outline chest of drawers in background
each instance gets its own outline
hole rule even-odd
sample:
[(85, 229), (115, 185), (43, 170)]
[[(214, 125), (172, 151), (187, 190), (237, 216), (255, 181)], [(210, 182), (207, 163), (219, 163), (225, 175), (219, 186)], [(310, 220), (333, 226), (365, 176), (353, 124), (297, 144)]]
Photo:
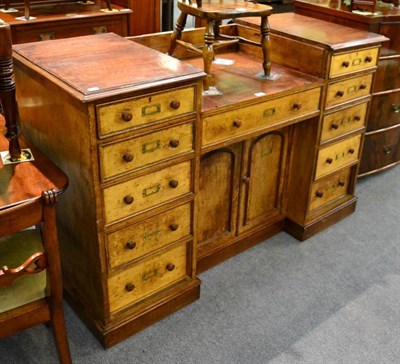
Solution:
[[(318, 135), (311, 137), (313, 133), (302, 130), (310, 126), (305, 124), (296, 128), (293, 140), (293, 150), (307, 150), (309, 143), (315, 143), (317, 149), (314, 153), (292, 154), (288, 186), (288, 204), (286, 229), (293, 235), (303, 240), (354, 211), (356, 198), (354, 194), (357, 172), (364, 136), (366, 119), (371, 97), (371, 90), (374, 73), (376, 71), (380, 45), (386, 38), (382, 36), (291, 13), (274, 14), (270, 17), (271, 35), (271, 45), (274, 51), (271, 56), (273, 61), (326, 80), (320, 107), (322, 111)], [(259, 22), (256, 18), (239, 23), (244, 26), (241, 30), (248, 36), (258, 36), (251, 27)], [(307, 178), (308, 174), (312, 180), (311, 186)], [(309, 193), (300, 193), (308, 189)]]
[(376, 33), (386, 36), (389, 40), (383, 43), (379, 58), (378, 67), (373, 84), (371, 105), (366, 127), (367, 127), (359, 172), (359, 176), (364, 176), (384, 170), (400, 163), (400, 35), (400, 8), (384, 4), (377, 4), (377, 10), (375, 14), (368, 14), (364, 15), (353, 13), (344, 4), (339, 4), (337, 0), (332, 0), (320, 5), (316, 0), (295, 1), (296, 13)]
[[(195, 178), (198, 160), (195, 156), (195, 142), (202, 72), (196, 68), (112, 34), (104, 34), (59, 41), (56, 46), (53, 41), (16, 45), (15, 50), (16, 77), (20, 92), (19, 107), (25, 134), (67, 171), (70, 179), (70, 193), (63, 205), (65, 220), (59, 221), (60, 240), (66, 296), (105, 346), (111, 346), (199, 297), (199, 282), (195, 277), (194, 196), (196, 188)], [(76, 54), (76, 67), (63, 65), (62, 61), (69, 53)], [(35, 63), (34, 70), (28, 70), (31, 61)]]

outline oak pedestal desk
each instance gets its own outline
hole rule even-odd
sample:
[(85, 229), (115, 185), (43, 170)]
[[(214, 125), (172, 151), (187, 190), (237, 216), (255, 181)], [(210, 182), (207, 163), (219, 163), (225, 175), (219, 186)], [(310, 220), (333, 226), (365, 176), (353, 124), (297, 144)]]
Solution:
[[(325, 109), (326, 80), (273, 63), (274, 80), (259, 78), (261, 59), (241, 49), (218, 56), (234, 61), (234, 66), (213, 65), (214, 81), (223, 93), (219, 96), (202, 96), (201, 59), (188, 59), (183, 62), (165, 55), (169, 34), (135, 38), (135, 42), (109, 33), (83, 37), (14, 46), (15, 73), (21, 123), (24, 133), (68, 174), (70, 182), (58, 223), (63, 269), (65, 296), (106, 348), (111, 346), (199, 297), (198, 273), (284, 229), (293, 234), (292, 222), (308, 236), (332, 224), (354, 211), (356, 201), (354, 190), (359, 151), (364, 132), (363, 119), (352, 130), (323, 132), (321, 106)], [(369, 98), (369, 81), (376, 67), (370, 64), (349, 79), (367, 83), (366, 87), (346, 98), (345, 106), (336, 106), (334, 92), (331, 97), (332, 111), (354, 108), (362, 113)], [(202, 30), (186, 31), (183, 37), (203, 37)], [(368, 43), (368, 52), (376, 53), (380, 42)], [(154, 42), (162, 53), (137, 43)], [(225, 27), (226, 32), (237, 32), (236, 25)], [(350, 87), (346, 77), (337, 79)], [(321, 142), (321, 135), (327, 135), (327, 142)], [(311, 220), (313, 229), (306, 229)]]

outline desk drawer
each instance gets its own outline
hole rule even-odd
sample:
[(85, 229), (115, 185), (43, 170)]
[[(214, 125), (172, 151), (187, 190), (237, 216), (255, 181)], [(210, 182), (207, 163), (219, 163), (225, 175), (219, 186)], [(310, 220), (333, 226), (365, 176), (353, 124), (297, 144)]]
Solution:
[(99, 147), (101, 174), (103, 180), (126, 172), (133, 171), (138, 168), (156, 162), (187, 152), (193, 151), (193, 126), (191, 122), (186, 124), (177, 126), (149, 134), (141, 137), (128, 139), (114, 144), (103, 145)]
[(378, 58), (378, 48), (370, 49), (335, 55), (332, 56), (330, 71), (330, 78), (337, 76), (355, 72), (363, 70), (372, 67), (376, 66)]
[(333, 201), (338, 198), (346, 195), (349, 187), (350, 169), (346, 169), (334, 175), (315, 183), (314, 184), (312, 189), (310, 205), (309, 206), (309, 211), (311, 211), (326, 204)]
[(388, 94), (378, 95), (374, 95), (372, 98), (369, 116), (367, 126), (367, 131), (373, 131), (390, 127), (395, 125), (400, 124), (400, 91), (398, 91)]
[(364, 126), (365, 122), (365, 118), (367, 109), (367, 103), (363, 103), (343, 110), (338, 111), (332, 114), (327, 115), (324, 117), (321, 138), (321, 142), (323, 142), (334, 138), (360, 128)]
[(139, 262), (132, 267), (108, 279), (108, 294), (109, 298), (110, 312), (113, 312), (146, 297), (183, 279), (188, 276), (187, 262), (188, 244), (180, 244), (167, 251), (150, 257)]
[(182, 196), (192, 191), (191, 174), (191, 162), (187, 161), (131, 180), (104, 189), (103, 193), (105, 216), (106, 223), (108, 223), (128, 217), (143, 210)]
[(374, 93), (391, 90), (398, 89), (400, 88), (400, 54), (396, 57), (386, 59), (382, 59), (379, 61), (378, 68), (375, 75), (373, 89)]
[(320, 150), (318, 154), (316, 173), (315, 179), (319, 178), (334, 171), (351, 164), (356, 161), (359, 157), (359, 151), (361, 140), (361, 135), (357, 135), (357, 136), (347, 139)]
[(191, 113), (195, 111), (195, 92), (194, 87), (186, 87), (188, 88), (176, 89), (161, 93), (148, 95), (144, 97), (135, 98), (123, 100), (117, 102), (98, 105), (96, 109), (98, 121), (99, 137), (103, 137), (113, 133), (125, 131), (136, 127), (148, 125), (155, 122), (169, 119)]
[(226, 139), (277, 124), (299, 117), (318, 111), (320, 90), (321, 89), (317, 88), (296, 94), (254, 105), (249, 106), (204, 118), (203, 123), (203, 145), (211, 144)]
[(329, 85), (327, 91), (326, 103), (326, 107), (332, 106), (364, 96), (368, 95), (370, 93), (372, 78), (372, 74), (368, 74), (359, 77), (348, 79), (335, 83)]
[(185, 204), (174, 209), (153, 217), (138, 224), (132, 225), (107, 235), (108, 259), (110, 270), (118, 266), (139, 258), (146, 254), (150, 253), (180, 239), (190, 236), (191, 232), (191, 204)]

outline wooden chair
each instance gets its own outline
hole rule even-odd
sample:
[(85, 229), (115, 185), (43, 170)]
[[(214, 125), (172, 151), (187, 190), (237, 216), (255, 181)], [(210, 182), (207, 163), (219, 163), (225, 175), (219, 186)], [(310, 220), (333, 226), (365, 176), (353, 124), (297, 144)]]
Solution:
[[(51, 323), (61, 363), (71, 363), (69, 348), (62, 306), (62, 283), (55, 217), (55, 204), (60, 194), (66, 189), (68, 182), (66, 175), (24, 138), (18, 135), (16, 123), (15, 88), (11, 55), (11, 36), (9, 26), (2, 23), (0, 27), (0, 101), (4, 116), (8, 118), (6, 128), (4, 118), (0, 114), (0, 150), (7, 153), (10, 148), (10, 156), (0, 161), (0, 339), (41, 323)], [(33, 154), (34, 160), (23, 159), (24, 153)]]
[[(240, 42), (261, 46), (263, 55), (263, 59), (262, 66), (265, 76), (270, 76), (270, 48), (268, 16), (273, 12), (270, 6), (259, 4), (255, 1), (217, 0), (178, 0), (178, 7), (181, 12), (177, 21), (174, 31), (171, 36), (171, 40), (168, 54), (173, 55), (177, 43), (203, 56), (204, 70), (207, 75), (204, 81), (204, 90), (209, 90), (211, 75), (211, 65), (214, 58), (214, 49)], [(244, 17), (261, 17), (261, 39), (260, 43), (255, 42), (241, 37), (229, 36), (221, 34), (219, 28), (222, 20), (241, 18)], [(204, 40), (204, 45), (198, 46), (185, 42), (181, 40), (182, 32), (185, 27), (188, 15), (193, 16), (206, 22), (206, 26)]]

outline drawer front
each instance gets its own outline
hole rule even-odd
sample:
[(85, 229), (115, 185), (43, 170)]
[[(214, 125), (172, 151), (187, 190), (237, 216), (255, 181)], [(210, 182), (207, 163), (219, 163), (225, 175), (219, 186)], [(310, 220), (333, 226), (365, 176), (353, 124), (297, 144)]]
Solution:
[(357, 160), (359, 156), (359, 150), (361, 139), (361, 134), (332, 145), (328, 147), (321, 149), (318, 154), (316, 173), (316, 179), (321, 177), (347, 165), (351, 164)]
[(365, 123), (365, 119), (367, 108), (367, 103), (362, 104), (358, 105), (324, 116), (321, 138), (322, 142), (329, 140), (357, 129), (361, 128)]
[(380, 60), (379, 62), (374, 81), (373, 90), (375, 93), (384, 91), (397, 89), (400, 88), (400, 55), (396, 57)]
[(314, 183), (312, 190), (310, 203), (309, 208), (310, 211), (329, 203), (341, 197), (346, 195), (349, 187), (350, 169), (345, 170), (340, 172), (318, 182)]
[(101, 170), (101, 176), (103, 180), (125, 172), (133, 171), (138, 168), (187, 152), (193, 151), (193, 127), (192, 122), (156, 132), (143, 136), (108, 145), (100, 146), (99, 150)]
[(153, 217), (142, 222), (125, 228), (107, 235), (108, 259), (110, 270), (118, 266), (139, 258), (146, 254), (150, 253), (182, 238), (190, 236), (191, 232), (191, 204), (185, 204), (167, 212)]
[(364, 147), (360, 167), (359, 174), (362, 174), (379, 169), (394, 163), (398, 163), (400, 160), (400, 125), (397, 127), (374, 134), (365, 136)]
[(329, 85), (327, 91), (326, 103), (326, 107), (334, 106), (340, 103), (352, 100), (369, 94), (371, 88), (372, 74), (368, 74), (359, 77), (348, 79), (335, 83)]
[(187, 244), (180, 244), (161, 254), (155, 255), (140, 261), (132, 267), (108, 279), (108, 289), (110, 312), (113, 312), (146, 297), (183, 279), (187, 276), (187, 255), (188, 251)]
[(336, 55), (333, 55), (332, 58), (330, 72), (330, 77), (333, 77), (350, 73), (363, 70), (372, 67), (376, 66), (378, 58), (378, 48), (370, 49)]
[(193, 86), (181, 89), (176, 89), (161, 93), (148, 95), (144, 97), (128, 99), (112, 103), (98, 105), (96, 109), (98, 121), (99, 137), (105, 136), (113, 133), (125, 131), (135, 127), (144, 126), (161, 120), (168, 119), (184, 115), (195, 111), (195, 91)]
[(268, 101), (255, 105), (248, 106), (221, 114), (205, 117), (203, 121), (203, 145), (211, 144), (226, 139), (266, 127), (281, 123), (281, 122), (306, 115), (313, 112), (318, 111), (320, 89), (318, 88), (274, 100)]
[(367, 126), (367, 131), (373, 131), (393, 126), (400, 123), (400, 91), (399, 91), (388, 94), (380, 95), (374, 95), (372, 98), (369, 116)]
[(143, 210), (174, 199), (184, 195), (192, 191), (191, 176), (191, 162), (189, 161), (121, 183), (117, 185), (109, 187), (103, 190), (103, 194), (105, 214), (105, 221), (108, 223), (128, 217)]

